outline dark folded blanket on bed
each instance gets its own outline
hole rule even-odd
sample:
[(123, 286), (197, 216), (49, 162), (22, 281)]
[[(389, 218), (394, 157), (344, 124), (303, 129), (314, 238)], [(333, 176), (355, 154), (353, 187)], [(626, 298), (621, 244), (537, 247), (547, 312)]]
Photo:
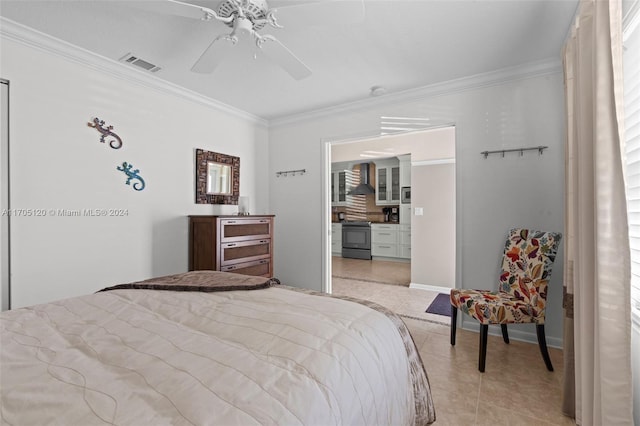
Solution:
[(272, 284), (280, 284), (277, 279), (206, 270), (207, 271), (196, 271), (154, 278), (136, 282), (123, 284), (107, 287), (98, 292), (113, 290), (126, 289), (148, 289), (155, 290), (188, 291), (214, 292), (219, 291), (250, 290), (269, 288)]

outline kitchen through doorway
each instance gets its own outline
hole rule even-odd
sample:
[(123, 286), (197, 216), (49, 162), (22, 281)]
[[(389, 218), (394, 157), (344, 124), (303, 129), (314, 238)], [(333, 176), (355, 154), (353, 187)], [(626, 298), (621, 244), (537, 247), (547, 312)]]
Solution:
[(438, 293), (447, 293), (455, 287), (456, 265), (456, 236), (455, 126), (347, 142), (332, 142), (329, 147), (331, 167), (327, 185), (329, 194), (331, 231), (328, 245), (331, 249), (329, 287), (333, 294), (349, 296), (376, 302), (404, 316), (447, 323), (450, 317), (434, 316), (425, 312)]

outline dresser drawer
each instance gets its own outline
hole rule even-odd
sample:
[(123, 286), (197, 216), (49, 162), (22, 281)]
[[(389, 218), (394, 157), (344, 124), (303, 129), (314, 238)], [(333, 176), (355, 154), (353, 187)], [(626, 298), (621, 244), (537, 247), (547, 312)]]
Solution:
[(223, 266), (220, 269), (221, 271), (226, 272), (248, 275), (261, 276), (270, 277), (270, 259), (262, 259), (257, 261), (238, 263), (233, 265)]
[(245, 262), (270, 257), (271, 253), (271, 240), (267, 238), (263, 239), (225, 243), (222, 243), (220, 248), (221, 266), (241, 262)]
[(271, 234), (271, 227), (272, 221), (269, 219), (245, 219), (240, 218), (236, 219), (224, 219), (220, 220), (220, 242), (227, 242), (244, 240), (248, 237), (255, 238), (269, 238)]

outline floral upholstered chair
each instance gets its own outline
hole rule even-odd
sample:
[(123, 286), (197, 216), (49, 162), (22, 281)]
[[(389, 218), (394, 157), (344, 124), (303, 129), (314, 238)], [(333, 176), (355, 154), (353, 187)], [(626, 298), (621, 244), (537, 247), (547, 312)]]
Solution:
[(561, 233), (544, 232), (522, 229), (511, 229), (505, 245), (498, 291), (461, 289), (451, 289), (450, 298), (452, 307), (451, 330), (451, 345), (455, 345), (457, 313), (458, 309), (480, 322), (479, 371), (484, 372), (485, 368), (488, 328), (489, 324), (500, 324), (505, 343), (509, 343), (507, 324), (530, 323), (536, 324), (537, 337), (541, 353), (548, 370), (553, 371), (546, 344), (544, 329), (546, 297), (549, 280), (561, 237)]

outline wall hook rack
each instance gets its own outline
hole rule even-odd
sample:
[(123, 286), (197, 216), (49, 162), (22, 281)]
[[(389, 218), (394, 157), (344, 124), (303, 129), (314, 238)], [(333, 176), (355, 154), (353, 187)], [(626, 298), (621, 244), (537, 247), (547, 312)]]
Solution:
[(306, 169), (300, 169), (296, 170), (280, 171), (276, 172), (276, 177), (280, 177), (282, 176), (286, 177), (290, 174), (294, 176), (298, 174), (303, 175), (306, 173)]
[(535, 147), (528, 147), (509, 149), (500, 150), (486, 151), (481, 152), (485, 159), (492, 154), (501, 154), (504, 159), (505, 153), (512, 152), (520, 152), (520, 156), (523, 156), (525, 151), (537, 150), (539, 155), (542, 155), (543, 151), (549, 147), (547, 146), (539, 146)]

